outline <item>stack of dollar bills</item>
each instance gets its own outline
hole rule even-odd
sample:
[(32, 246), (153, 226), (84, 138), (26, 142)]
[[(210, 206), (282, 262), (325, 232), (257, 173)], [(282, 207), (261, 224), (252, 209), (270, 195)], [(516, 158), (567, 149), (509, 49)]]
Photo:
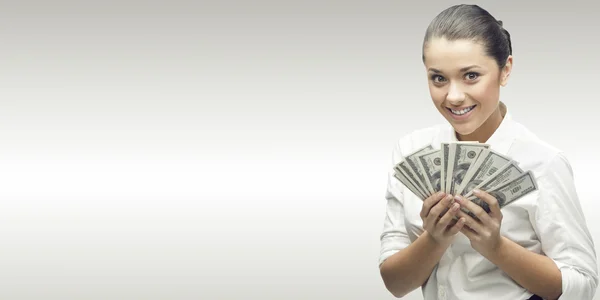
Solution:
[(489, 207), (485, 202), (474, 195), (472, 191), (478, 189), (488, 193), (497, 199), (501, 208), (533, 191), (537, 190), (537, 184), (531, 171), (524, 171), (519, 167), (517, 162), (492, 150), (489, 144), (474, 142), (459, 142), (441, 143), (440, 149), (436, 150), (430, 145), (422, 148), (406, 156), (404, 160), (395, 165), (395, 177), (405, 186), (417, 196), (423, 200), (440, 191), (453, 195), (460, 195), (482, 207), (485, 211), (490, 212)]

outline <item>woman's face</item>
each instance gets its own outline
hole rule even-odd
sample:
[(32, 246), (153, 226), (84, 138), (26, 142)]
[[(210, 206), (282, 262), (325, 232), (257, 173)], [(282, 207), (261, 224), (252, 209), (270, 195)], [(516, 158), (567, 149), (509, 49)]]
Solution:
[(491, 57), (486, 55), (482, 45), (469, 40), (463, 40), (449, 41), (444, 38), (435, 38), (429, 41), (424, 51), (424, 62), (427, 72), (430, 94), (436, 107), (454, 128), (456, 132), (462, 135), (467, 135), (472, 133), (482, 125), (498, 107), (500, 86), (505, 86), (512, 66), (512, 56), (507, 60), (507, 64), (501, 71), (495, 60)]

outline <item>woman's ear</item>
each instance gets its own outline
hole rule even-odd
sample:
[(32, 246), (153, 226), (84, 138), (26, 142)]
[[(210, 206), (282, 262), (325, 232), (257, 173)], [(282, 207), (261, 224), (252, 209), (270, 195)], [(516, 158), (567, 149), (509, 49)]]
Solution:
[(512, 55), (509, 55), (509, 56), (507, 59), (505, 66), (502, 68), (500, 80), (500, 85), (504, 87), (507, 83), (513, 66), (513, 59)]

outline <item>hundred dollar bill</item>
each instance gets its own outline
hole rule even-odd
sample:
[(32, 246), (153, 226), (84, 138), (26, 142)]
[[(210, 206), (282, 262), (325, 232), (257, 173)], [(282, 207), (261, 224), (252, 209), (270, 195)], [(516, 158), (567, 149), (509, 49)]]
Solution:
[(406, 161), (410, 167), (410, 169), (414, 175), (417, 182), (416, 182), (424, 193), (429, 196), (435, 193), (430, 187), (426, 184), (423, 170), (420, 166), (418, 162), (418, 155), (424, 153), (433, 149), (434, 148), (430, 145), (423, 147), (406, 156)]
[(405, 176), (407, 179), (417, 190), (421, 195), (426, 195), (425, 191), (421, 189), (421, 188), (417, 182), (416, 176), (411, 172), (407, 162), (403, 160), (394, 167), (395, 171)]
[(489, 149), (490, 145), (482, 143), (461, 141), (450, 144), (450, 151), (447, 173), (447, 179), (446, 184), (450, 186), (448, 188), (449, 193), (454, 195), (458, 187), (459, 187), (471, 165), (476, 161), (480, 153), (485, 149)]
[(448, 149), (448, 156), (445, 158), (447, 159), (445, 163), (446, 163), (445, 178), (445, 191), (450, 194), (452, 193), (451, 189), (452, 173), (453, 157), (455, 153), (456, 145), (454, 142), (449, 144)]
[(441, 143), (440, 157), (441, 161), (441, 167), (440, 171), (441, 179), (441, 191), (447, 193), (446, 182), (447, 169), (449, 158), (449, 153), (450, 143)]
[(471, 166), (463, 178), (461, 185), (455, 190), (455, 194), (459, 194), (462, 195), (469, 192), (498, 170), (510, 163), (511, 159), (494, 151), (491, 149), (484, 149), (480, 154), (478, 159)]
[(405, 186), (414, 194), (422, 200), (425, 200), (426, 198), (425, 196), (421, 194), (407, 178), (401, 173), (395, 172), (394, 177), (398, 180)]
[[(498, 202), (500, 208), (504, 207), (508, 204), (538, 189), (538, 186), (531, 171), (527, 171), (510, 181), (500, 185), (486, 192), (495, 198)], [(489, 205), (484, 201), (478, 198), (472, 199), (472, 201), (482, 207), (488, 214), (490, 211)]]
[(440, 154), (441, 150), (431, 150), (418, 155), (418, 162), (420, 166), (423, 170), (425, 181), (429, 188), (435, 192), (441, 191), (441, 161)]
[[(516, 178), (525, 172), (517, 165), (519, 164), (515, 161), (511, 161), (511, 162), (496, 172), (474, 188), (486, 191), (491, 190), (500, 185), (510, 181)], [(464, 197), (470, 200), (475, 197), (471, 189)]]

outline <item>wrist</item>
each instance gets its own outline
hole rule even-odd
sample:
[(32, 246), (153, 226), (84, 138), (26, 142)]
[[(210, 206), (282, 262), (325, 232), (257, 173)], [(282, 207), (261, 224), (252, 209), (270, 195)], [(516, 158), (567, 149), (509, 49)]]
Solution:
[(502, 260), (506, 257), (505, 253), (507, 253), (507, 249), (510, 245), (510, 240), (509, 240), (503, 236), (500, 236), (499, 240), (495, 247), (486, 255), (486, 258), (492, 262), (497, 265), (502, 264)]
[(435, 248), (439, 248), (440, 250), (444, 250), (448, 248), (451, 244), (451, 240), (447, 239), (445, 239), (442, 241), (437, 240), (436, 238), (427, 231), (424, 231), (422, 235), (429, 243), (429, 244)]

